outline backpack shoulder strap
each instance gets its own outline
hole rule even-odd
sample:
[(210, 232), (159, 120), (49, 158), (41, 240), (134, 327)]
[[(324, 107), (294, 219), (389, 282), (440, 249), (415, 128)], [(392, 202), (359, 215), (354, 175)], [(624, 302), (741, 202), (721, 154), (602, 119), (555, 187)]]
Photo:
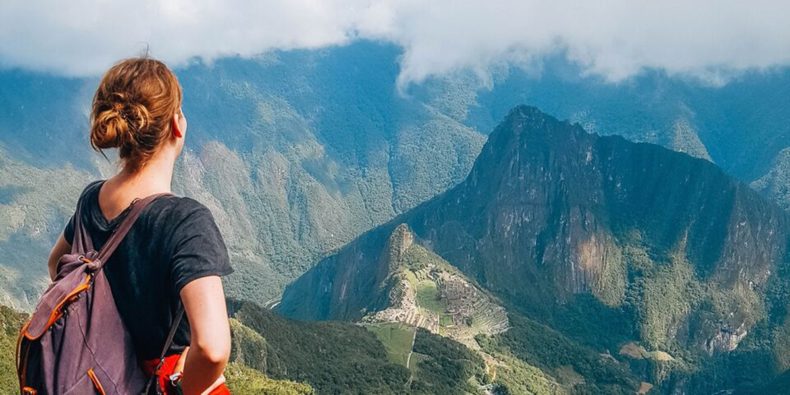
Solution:
[(156, 382), (156, 378), (164, 364), (167, 351), (168, 351), (173, 341), (175, 335), (184, 315), (184, 308), (183, 303), (179, 302), (179, 307), (176, 313), (175, 318), (170, 329), (167, 337), (160, 354), (159, 361), (153, 375), (148, 379), (143, 394), (149, 394), (152, 388), (151, 386)]

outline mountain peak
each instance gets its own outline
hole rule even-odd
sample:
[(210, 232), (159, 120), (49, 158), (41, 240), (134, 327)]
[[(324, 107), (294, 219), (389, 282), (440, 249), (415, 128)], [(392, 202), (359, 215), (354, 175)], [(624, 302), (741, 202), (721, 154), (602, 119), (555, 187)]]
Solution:
[(522, 104), (511, 109), (506, 116), (504, 121), (492, 132), (492, 136), (504, 133), (508, 135), (525, 133), (544, 133), (558, 130), (565, 126), (572, 126), (566, 121), (561, 121), (551, 115), (544, 112), (534, 106)]

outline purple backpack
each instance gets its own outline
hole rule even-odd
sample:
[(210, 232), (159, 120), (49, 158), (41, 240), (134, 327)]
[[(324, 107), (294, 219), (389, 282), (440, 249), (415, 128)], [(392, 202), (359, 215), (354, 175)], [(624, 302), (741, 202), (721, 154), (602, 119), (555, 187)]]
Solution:
[[(55, 280), (43, 294), (33, 314), (21, 330), (18, 341), (16, 361), (21, 393), (26, 395), (115, 394), (149, 394), (152, 390), (153, 378), (147, 379), (138, 361), (130, 335), (124, 326), (102, 268), (130, 229), (144, 208), (156, 198), (166, 194), (158, 194), (132, 202), (130, 211), (98, 252), (93, 249), (92, 242), (82, 223), (79, 203), (77, 208), (74, 240), (71, 253), (60, 258)], [(183, 305), (178, 311), (160, 358), (160, 365), (183, 315)]]

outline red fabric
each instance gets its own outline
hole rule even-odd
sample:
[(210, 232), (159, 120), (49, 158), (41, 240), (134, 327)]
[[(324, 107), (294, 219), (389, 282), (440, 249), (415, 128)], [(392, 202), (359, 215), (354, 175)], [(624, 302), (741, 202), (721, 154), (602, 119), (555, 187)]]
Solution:
[[(165, 395), (174, 395), (176, 394), (170, 382), (169, 377), (174, 371), (176, 365), (180, 357), (180, 354), (173, 354), (165, 358), (163, 365), (157, 376), (157, 380)], [(150, 376), (154, 374), (159, 363), (158, 359), (148, 360), (142, 362), (142, 367), (146, 374)], [(211, 395), (231, 395), (230, 391), (224, 383), (208, 393)]]

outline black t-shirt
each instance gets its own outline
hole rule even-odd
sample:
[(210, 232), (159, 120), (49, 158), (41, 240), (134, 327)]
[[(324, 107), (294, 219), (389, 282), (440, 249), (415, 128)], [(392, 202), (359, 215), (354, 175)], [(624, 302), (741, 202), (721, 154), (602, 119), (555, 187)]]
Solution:
[[(191, 198), (171, 196), (160, 196), (146, 207), (103, 268), (122, 319), (131, 335), (139, 358), (148, 360), (158, 358), (170, 328), (180, 300), (179, 293), (182, 287), (191, 281), (201, 277), (213, 275), (223, 276), (232, 273), (227, 250), (219, 230), (209, 209)], [(105, 181), (101, 180), (89, 184), (81, 194), (82, 222), (90, 235), (95, 249), (99, 250), (109, 237), (112, 231), (129, 212), (129, 208), (110, 221), (105, 218), (98, 204), (98, 192)], [(180, 352), (189, 342), (189, 327), (185, 314), (168, 353)], [(72, 244), (75, 224), (73, 215), (64, 231), (65, 240)]]

